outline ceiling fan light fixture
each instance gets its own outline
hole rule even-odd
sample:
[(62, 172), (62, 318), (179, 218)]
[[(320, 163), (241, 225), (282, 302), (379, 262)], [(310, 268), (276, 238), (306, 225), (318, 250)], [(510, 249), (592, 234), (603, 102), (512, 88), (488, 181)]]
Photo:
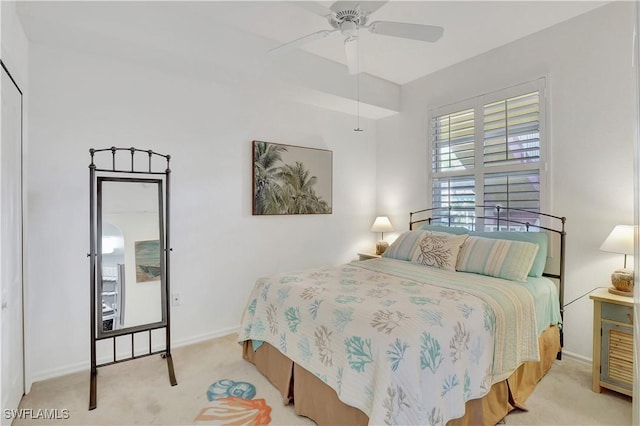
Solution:
[(352, 37), (356, 36), (356, 32), (358, 28), (357, 24), (355, 22), (351, 21), (345, 21), (340, 24), (340, 30), (343, 35), (348, 37)]

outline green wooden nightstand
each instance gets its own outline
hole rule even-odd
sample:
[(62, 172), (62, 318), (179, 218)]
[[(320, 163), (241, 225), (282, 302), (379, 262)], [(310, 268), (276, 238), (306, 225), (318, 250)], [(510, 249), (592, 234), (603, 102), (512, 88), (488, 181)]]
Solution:
[(631, 396), (633, 391), (633, 298), (612, 294), (605, 288), (600, 288), (591, 293), (590, 297), (594, 302), (593, 337), (593, 354), (592, 387), (594, 392), (600, 393), (603, 387)]

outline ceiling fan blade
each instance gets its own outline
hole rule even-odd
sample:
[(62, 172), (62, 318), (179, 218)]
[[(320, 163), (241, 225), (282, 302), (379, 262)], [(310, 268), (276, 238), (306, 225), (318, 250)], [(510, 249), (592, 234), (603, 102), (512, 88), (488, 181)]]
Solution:
[(280, 45), (269, 50), (270, 53), (275, 52), (280, 52), (287, 51), (307, 43), (327, 37), (330, 34), (336, 31), (336, 29), (332, 30), (323, 30), (313, 33), (304, 36), (299, 38)]
[(358, 74), (359, 68), (358, 45), (359, 41), (357, 36), (352, 36), (345, 39), (344, 43), (345, 47), (345, 51), (348, 69), (349, 74)]
[(330, 9), (315, 1), (292, 1), (290, 3), (295, 5), (317, 15), (321, 16), (326, 18), (332, 15), (334, 12)]
[(367, 15), (373, 13), (386, 4), (388, 0), (383, 1), (337, 1), (331, 5), (330, 9), (335, 13), (345, 10), (355, 10), (359, 6), (361, 10), (367, 12)]
[(413, 39), (428, 42), (434, 42), (438, 40), (442, 37), (444, 30), (442, 27), (418, 24), (417, 24), (383, 21), (373, 21), (368, 27), (369, 31), (376, 34)]

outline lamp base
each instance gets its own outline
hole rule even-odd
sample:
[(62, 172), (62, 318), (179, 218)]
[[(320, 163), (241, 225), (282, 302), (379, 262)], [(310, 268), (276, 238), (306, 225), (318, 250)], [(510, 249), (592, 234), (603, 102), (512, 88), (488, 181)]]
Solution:
[(626, 291), (618, 290), (612, 287), (609, 287), (608, 290), (611, 293), (617, 295), (629, 297), (633, 297), (633, 292), (631, 291)]
[(633, 270), (627, 269), (620, 269), (613, 272), (611, 276), (611, 282), (612, 288), (609, 288), (609, 292), (619, 295), (631, 297), (633, 296), (633, 289), (634, 285)]
[(376, 254), (378, 255), (382, 255), (386, 250), (389, 246), (389, 245), (387, 242), (383, 241), (378, 241), (376, 245)]

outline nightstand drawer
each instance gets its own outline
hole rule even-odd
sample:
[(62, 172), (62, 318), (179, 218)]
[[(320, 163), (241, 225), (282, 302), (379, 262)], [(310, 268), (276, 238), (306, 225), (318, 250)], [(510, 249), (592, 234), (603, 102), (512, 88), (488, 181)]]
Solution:
[(604, 302), (602, 304), (602, 319), (610, 320), (633, 325), (633, 308)]

